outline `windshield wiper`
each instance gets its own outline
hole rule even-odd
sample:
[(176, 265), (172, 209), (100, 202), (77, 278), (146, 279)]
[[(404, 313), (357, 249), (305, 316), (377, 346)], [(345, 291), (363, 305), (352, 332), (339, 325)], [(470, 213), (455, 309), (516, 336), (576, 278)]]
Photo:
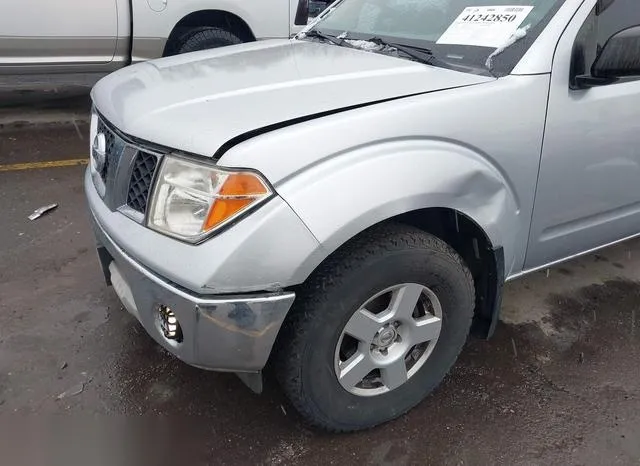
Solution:
[(414, 59), (418, 61), (429, 65), (440, 66), (448, 68), (448, 65), (435, 57), (430, 49), (414, 46), (410, 46), (387, 41), (379, 37), (372, 37), (366, 41), (382, 46), (385, 46), (394, 48), (404, 53)]
[(494, 58), (503, 53), (506, 49), (510, 47), (522, 39), (526, 36), (529, 30), (531, 25), (527, 23), (526, 27), (518, 28), (502, 46), (498, 48), (492, 53), (487, 57), (485, 64), (486, 68), (491, 71), (493, 68), (493, 62)]
[[(367, 41), (381, 46), (385, 46), (393, 48), (404, 53), (416, 61), (429, 65), (454, 70), (459, 69), (458, 65), (444, 61), (436, 57), (430, 49), (422, 47), (391, 42), (385, 40), (377, 36), (367, 40)], [(496, 77), (490, 69), (482, 69), (483, 74), (488, 74), (494, 77)]]
[(304, 37), (308, 37), (317, 38), (327, 41), (339, 46), (344, 46), (352, 48), (354, 47), (347, 43), (343, 37), (338, 37), (323, 33), (314, 29), (312, 29), (304, 33)]
[[(364, 41), (369, 42), (377, 45), (391, 47), (396, 49), (404, 53), (414, 59), (420, 62), (431, 65), (447, 66), (436, 58), (430, 49), (404, 45), (390, 42), (376, 36)], [(303, 33), (305, 37), (318, 38), (332, 43), (339, 46), (343, 46), (353, 48), (360, 48), (348, 42), (349, 38), (345, 32), (339, 36), (335, 36), (323, 33), (315, 29), (312, 29)]]

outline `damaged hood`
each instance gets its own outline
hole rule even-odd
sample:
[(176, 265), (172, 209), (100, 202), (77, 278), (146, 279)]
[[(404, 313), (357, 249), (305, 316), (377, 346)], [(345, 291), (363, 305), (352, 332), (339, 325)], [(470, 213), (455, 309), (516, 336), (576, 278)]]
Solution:
[(331, 45), (299, 40), (272, 40), (199, 52), (142, 63), (118, 71), (101, 80), (91, 91), (95, 106), (106, 119), (126, 134), (175, 149), (202, 155), (211, 156), (227, 141), (248, 132), (306, 117), (409, 95), (471, 85), (493, 80), (492, 78), (438, 68), (399, 58)]

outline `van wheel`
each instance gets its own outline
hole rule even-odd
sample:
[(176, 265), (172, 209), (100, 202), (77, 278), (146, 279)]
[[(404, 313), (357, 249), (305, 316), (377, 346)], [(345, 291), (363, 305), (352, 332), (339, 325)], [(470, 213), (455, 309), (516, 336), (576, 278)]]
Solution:
[(242, 43), (241, 39), (227, 30), (215, 27), (201, 27), (190, 30), (181, 37), (174, 48), (175, 53), (179, 54), (232, 45)]
[(475, 303), (474, 283), (470, 272), (460, 256), (442, 240), (413, 227), (389, 224), (368, 231), (351, 242), (320, 267), (299, 290), (293, 309), (284, 324), (274, 355), (276, 376), (290, 402), (309, 424), (332, 431), (353, 431), (371, 427), (398, 417), (419, 403), (439, 384), (454, 363), (468, 336)]

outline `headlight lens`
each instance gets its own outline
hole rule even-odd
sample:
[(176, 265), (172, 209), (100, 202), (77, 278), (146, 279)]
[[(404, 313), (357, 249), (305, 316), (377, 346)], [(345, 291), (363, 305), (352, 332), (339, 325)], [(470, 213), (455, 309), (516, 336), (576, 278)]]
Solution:
[(214, 230), (222, 226), (270, 197), (273, 193), (266, 182), (254, 172), (227, 170), (172, 156), (166, 156), (162, 164), (155, 186), (148, 223), (149, 227), (169, 235), (193, 242), (197, 242)]

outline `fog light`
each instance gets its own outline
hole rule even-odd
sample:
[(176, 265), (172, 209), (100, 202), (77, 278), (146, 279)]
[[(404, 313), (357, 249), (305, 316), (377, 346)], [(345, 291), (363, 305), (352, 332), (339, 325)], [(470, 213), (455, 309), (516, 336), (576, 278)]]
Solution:
[(161, 304), (158, 308), (160, 326), (165, 338), (179, 342), (181, 342), (183, 337), (181, 328), (177, 318), (171, 308)]

